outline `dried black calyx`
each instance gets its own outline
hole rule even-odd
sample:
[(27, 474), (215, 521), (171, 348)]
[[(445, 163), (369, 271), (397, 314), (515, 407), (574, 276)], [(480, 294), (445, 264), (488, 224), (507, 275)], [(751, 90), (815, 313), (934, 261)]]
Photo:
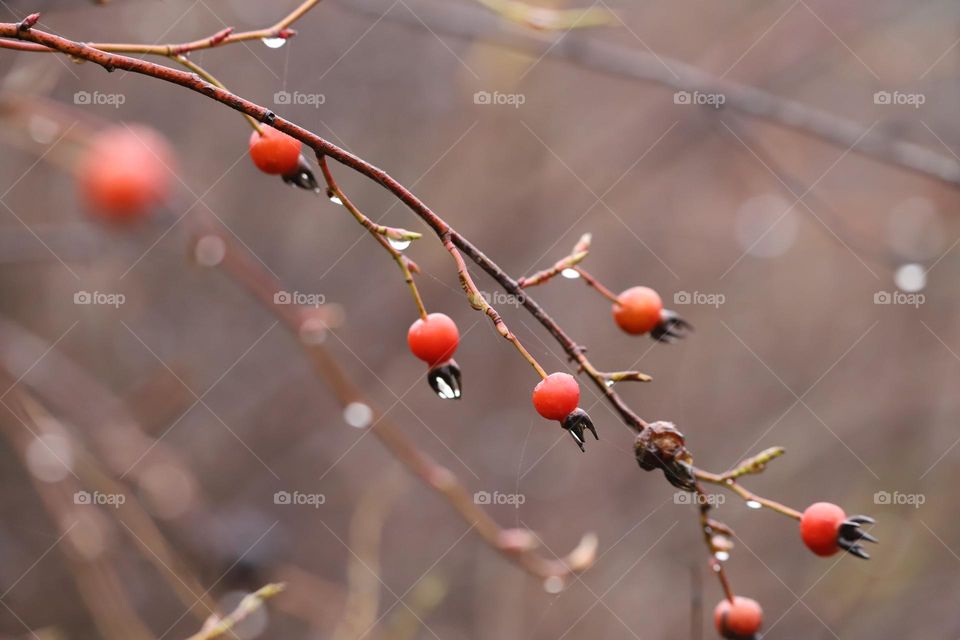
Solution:
[(640, 467), (647, 471), (662, 469), (666, 478), (674, 487), (691, 492), (696, 489), (696, 480), (692, 465), (692, 457), (686, 449), (684, 436), (672, 423), (660, 421), (649, 424), (635, 439), (635, 456)]
[(878, 540), (873, 536), (866, 532), (861, 530), (861, 525), (868, 524), (875, 524), (875, 520), (870, 517), (862, 515), (856, 515), (850, 517), (841, 524), (838, 533), (838, 546), (851, 554), (863, 559), (870, 559), (869, 555), (859, 543), (861, 541), (865, 541), (877, 544)]
[(320, 189), (318, 184), (307, 160), (301, 155), (299, 159), (297, 168), (294, 172), (281, 176), (284, 182), (293, 186), (318, 193)]
[(447, 362), (430, 369), (428, 373), (428, 383), (435, 393), (442, 399), (460, 399), (462, 386), (461, 379), (461, 370), (455, 361), (451, 359)]
[(585, 446), (584, 429), (589, 430), (594, 436), (596, 440), (600, 440), (590, 417), (583, 409), (577, 408), (569, 414), (561, 423), (562, 427), (569, 432), (581, 451), (585, 453)]
[(684, 338), (693, 331), (693, 326), (673, 311), (668, 309), (661, 309), (661, 321), (651, 330), (650, 334), (653, 339), (660, 342), (669, 343), (674, 343)]

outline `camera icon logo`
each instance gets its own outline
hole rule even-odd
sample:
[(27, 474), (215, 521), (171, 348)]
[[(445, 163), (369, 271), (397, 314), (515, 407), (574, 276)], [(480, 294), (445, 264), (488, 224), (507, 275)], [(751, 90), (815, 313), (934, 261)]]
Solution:
[(292, 98), (292, 94), (289, 92), (281, 90), (274, 93), (274, 103), (278, 105), (287, 105), (291, 104)]
[(86, 305), (92, 303), (92, 296), (90, 292), (84, 291), (79, 291), (74, 294), (73, 301), (74, 299), (74, 304), (81, 304)]
[(489, 505), (492, 501), (492, 497), (490, 493), (486, 491), (477, 491), (474, 495), (474, 503), (478, 505)]
[(92, 102), (92, 93), (85, 91), (77, 91), (74, 95), (74, 103), (78, 105), (90, 105)]
[(874, 294), (874, 304), (882, 304), (886, 305), (892, 303), (892, 296), (889, 292), (883, 291), (879, 291)]
[(878, 91), (874, 93), (873, 99), (875, 104), (880, 105), (890, 105), (892, 102), (892, 94), (887, 91)]
[(675, 104), (682, 105), (688, 105), (692, 103), (692, 94), (687, 91), (678, 91), (674, 93), (673, 100)]
[(473, 97), (475, 104), (482, 105), (488, 105), (492, 103), (492, 94), (487, 91), (477, 91)]
[(274, 504), (283, 505), (288, 505), (292, 503), (292, 497), (290, 493), (286, 491), (277, 491), (274, 495)]
[(83, 490), (79, 490), (74, 493), (73, 500), (74, 504), (81, 505), (88, 505), (92, 504), (92, 497), (90, 493)]
[(890, 493), (886, 491), (879, 491), (874, 494), (874, 503), (877, 505), (888, 505), (892, 503), (892, 497)]
[(690, 304), (692, 299), (690, 293), (685, 291), (679, 291), (674, 294), (674, 304)]
[(274, 304), (282, 304), (286, 305), (292, 303), (292, 296), (290, 292), (284, 291), (279, 291), (274, 294)]

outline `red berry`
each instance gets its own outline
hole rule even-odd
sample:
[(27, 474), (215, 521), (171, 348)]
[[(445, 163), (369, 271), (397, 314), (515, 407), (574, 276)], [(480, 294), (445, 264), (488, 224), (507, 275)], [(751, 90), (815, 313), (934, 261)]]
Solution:
[(580, 394), (579, 385), (574, 377), (567, 373), (557, 372), (550, 375), (538, 383), (533, 391), (532, 397), (533, 403), (538, 413), (546, 419), (555, 420), (563, 420), (578, 407)]
[(418, 319), (409, 327), (407, 339), (409, 347), (414, 355), (433, 367), (443, 363), (452, 357), (459, 343), (459, 333), (455, 322), (445, 314), (439, 313), (431, 313), (424, 319)]
[(619, 295), (613, 306), (612, 310), (615, 321), (622, 330), (630, 334), (637, 335), (647, 333), (656, 327), (661, 322), (662, 300), (656, 291), (647, 287), (637, 286), (626, 290)]
[(91, 213), (111, 222), (129, 222), (141, 218), (170, 195), (173, 175), (174, 153), (166, 140), (159, 132), (144, 126), (114, 126), (97, 134), (83, 156), (78, 167), (78, 183), (82, 197)]
[(715, 626), (722, 637), (732, 639), (751, 638), (759, 631), (762, 625), (762, 609), (756, 601), (745, 597), (735, 596), (732, 604), (729, 599), (723, 599), (716, 607), (714, 613)]
[(846, 519), (846, 515), (840, 507), (830, 503), (820, 502), (812, 505), (805, 510), (802, 516), (800, 524), (801, 536), (805, 545), (818, 556), (830, 556), (837, 552), (840, 548), (838, 544), (840, 526)]
[(249, 142), (249, 150), (252, 161), (262, 172), (273, 175), (289, 175), (295, 173), (298, 167), (302, 143), (294, 138), (278, 130), (268, 126), (262, 126), (262, 133), (253, 130)]

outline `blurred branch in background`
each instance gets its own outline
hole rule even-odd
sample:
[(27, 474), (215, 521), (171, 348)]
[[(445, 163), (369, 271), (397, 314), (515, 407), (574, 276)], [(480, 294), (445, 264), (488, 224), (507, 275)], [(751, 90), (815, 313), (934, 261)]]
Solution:
[(502, 21), (478, 9), (455, 3), (432, 0), (410, 0), (411, 12), (392, 11), (383, 16), (383, 6), (376, 0), (336, 0), (345, 7), (365, 15), (372, 15), (417, 29), (428, 29), (436, 33), (485, 42), (524, 52), (536, 58), (548, 56), (573, 63), (605, 74), (659, 84), (677, 91), (717, 93), (725, 97), (723, 108), (733, 109), (872, 158), (881, 162), (945, 182), (953, 186), (960, 186), (960, 161), (940, 154), (920, 145), (905, 141), (816, 107), (778, 96), (761, 89), (722, 79), (684, 62), (657, 54), (616, 44), (592, 35), (568, 32), (546, 36)]

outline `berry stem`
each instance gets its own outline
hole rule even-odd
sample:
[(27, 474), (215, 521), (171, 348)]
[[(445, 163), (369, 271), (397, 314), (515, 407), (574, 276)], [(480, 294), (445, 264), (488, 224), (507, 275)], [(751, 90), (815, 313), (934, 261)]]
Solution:
[(582, 267), (578, 266), (573, 268), (579, 273), (585, 284), (593, 288), (610, 301), (616, 304), (618, 301), (618, 296), (602, 284), (593, 276), (587, 272)]
[[(184, 55), (178, 54), (171, 54), (169, 57), (176, 62), (195, 73), (201, 78), (213, 85), (222, 89), (227, 90), (225, 85), (209, 72), (199, 65), (195, 63)], [(252, 128), (262, 135), (263, 131), (260, 123), (248, 114), (242, 114)]]
[(491, 306), (475, 285), (460, 251), (454, 244), (450, 229), (441, 234), (441, 241), (456, 263), (459, 280), (471, 307), (486, 314), (494, 325), (500, 335), (512, 343), (517, 350), (534, 369), (542, 379), (547, 378), (548, 374), (534, 357), (527, 350), (516, 336), (509, 329), (496, 309)]
[(544, 284), (565, 270), (575, 267), (588, 255), (591, 238), (591, 234), (587, 233), (580, 238), (572, 253), (558, 261), (550, 268), (537, 272), (531, 276), (518, 279), (518, 287), (525, 288)]
[(725, 487), (742, 498), (745, 502), (755, 502), (768, 509), (797, 520), (801, 519), (802, 513), (794, 509), (773, 500), (768, 499), (753, 493), (738, 483), (734, 478), (728, 477), (724, 474), (715, 474), (699, 469), (695, 469), (695, 474), (698, 479), (718, 486)]
[(392, 257), (400, 269), (416, 305), (421, 319), (426, 319), (428, 313), (413, 277), (413, 273), (419, 270), (415, 263), (401, 252), (391, 245), (387, 238), (392, 237), (396, 239), (413, 239), (421, 237), (419, 233), (383, 226), (375, 223), (360, 211), (338, 186), (327, 164), (326, 156), (318, 154), (317, 158), (324, 178), (329, 191), (340, 200), (343, 205), (353, 216), (378, 242)]

